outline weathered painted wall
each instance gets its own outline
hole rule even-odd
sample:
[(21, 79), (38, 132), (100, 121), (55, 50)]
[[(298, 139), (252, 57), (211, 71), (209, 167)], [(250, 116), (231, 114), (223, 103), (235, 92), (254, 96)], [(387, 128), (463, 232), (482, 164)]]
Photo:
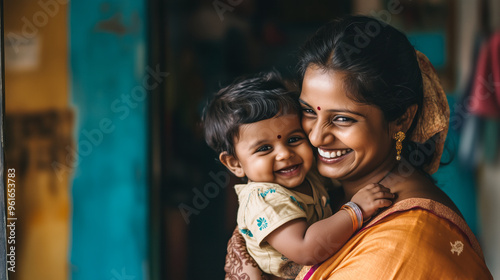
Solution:
[(68, 280), (69, 268), (68, 261), (69, 240), (70, 202), (69, 191), (71, 172), (67, 170), (59, 174), (51, 167), (51, 163), (64, 161), (66, 147), (71, 147), (71, 140), (73, 121), (68, 102), (68, 46), (67, 27), (68, 17), (66, 0), (45, 0), (41, 1), (17, 0), (15, 1), (3, 1), (5, 68), (5, 126), (2, 127), (5, 139), (5, 168), (15, 171), (14, 184), (11, 190), (15, 193), (13, 211), (9, 213), (9, 218), (15, 218), (14, 237), (9, 244), (16, 246), (9, 253), (15, 252), (15, 267), (11, 265), (9, 279), (20, 280), (37, 279)]
[(54, 0), (38, 1), (20, 0), (18, 1), (4, 1), (4, 24), (5, 62), (6, 109), (7, 113), (38, 112), (53, 109), (65, 109), (68, 105), (68, 67), (67, 44), (67, 24), (68, 20), (66, 0)]
[(146, 66), (145, 1), (121, 1), (88, 0), (90, 1), (70, 1), (70, 32), (71, 98), (76, 114), (76, 124), (75, 137), (78, 141), (76, 150), (71, 152), (75, 169), (72, 193), (73, 210), (72, 215), (71, 258), (71, 276), (73, 280), (104, 279), (145, 279), (147, 266), (147, 153), (147, 91), (162, 77)]

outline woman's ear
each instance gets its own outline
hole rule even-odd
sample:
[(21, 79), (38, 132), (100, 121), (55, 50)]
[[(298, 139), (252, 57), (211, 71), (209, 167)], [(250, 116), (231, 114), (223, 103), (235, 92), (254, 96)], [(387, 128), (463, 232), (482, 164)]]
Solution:
[(415, 117), (418, 108), (418, 104), (414, 104), (407, 108), (407, 109), (405, 113), (399, 118), (391, 123), (391, 128), (390, 130), (392, 134), (394, 134), (400, 131), (402, 131), (406, 133), (410, 127)]
[(241, 178), (245, 177), (245, 173), (243, 169), (239, 160), (234, 156), (226, 152), (222, 152), (221, 154), (220, 152), (219, 158), (222, 164), (228, 168), (234, 175)]

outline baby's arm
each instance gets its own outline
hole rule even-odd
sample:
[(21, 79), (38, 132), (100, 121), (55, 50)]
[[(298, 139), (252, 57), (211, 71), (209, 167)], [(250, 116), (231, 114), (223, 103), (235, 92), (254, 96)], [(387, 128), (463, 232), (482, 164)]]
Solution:
[[(288, 222), (275, 230), (267, 236), (265, 240), (274, 248), (291, 260), (301, 265), (312, 265), (323, 261), (338, 251), (354, 232), (352, 221), (347, 211), (339, 211), (330, 217), (319, 221), (308, 227), (305, 219), (296, 219)], [(364, 188), (356, 194), (356, 201), (358, 201), (366, 208), (362, 208), (363, 212), (363, 216), (369, 217), (379, 208), (388, 206), (392, 203), (390, 199), (394, 197), (387, 188), (379, 185), (371, 184)]]

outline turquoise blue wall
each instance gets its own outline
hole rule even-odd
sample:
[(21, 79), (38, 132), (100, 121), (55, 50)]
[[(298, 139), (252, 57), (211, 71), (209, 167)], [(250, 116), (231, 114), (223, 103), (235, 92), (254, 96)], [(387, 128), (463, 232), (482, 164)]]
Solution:
[(143, 82), (147, 81), (152, 84), (146, 67), (145, 0), (108, 1), (98, 0), (70, 1), (70, 31), (71, 94), (73, 106), (77, 115), (75, 137), (78, 141), (74, 178), (72, 186), (72, 230), (70, 254), (72, 280), (121, 279), (145, 279), (147, 264), (147, 200), (146, 181), (147, 169), (147, 98)]
[[(437, 184), (454, 202), (460, 210), (469, 226), (476, 236), (479, 236), (479, 229), (477, 201), (477, 185), (474, 171), (463, 167), (460, 163), (458, 157), (458, 149), (460, 141), (460, 134), (450, 126), (445, 145), (445, 150), (442, 158), (442, 162), (449, 162), (449, 164), (440, 167), (433, 177), (437, 180)], [(450, 107), (451, 114), (454, 114), (454, 105), (457, 99), (449, 95), (448, 100)]]

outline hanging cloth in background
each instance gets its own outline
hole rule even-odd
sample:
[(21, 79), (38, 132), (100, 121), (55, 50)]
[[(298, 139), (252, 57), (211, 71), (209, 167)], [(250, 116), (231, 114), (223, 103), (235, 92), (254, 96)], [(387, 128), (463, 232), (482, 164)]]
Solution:
[(473, 85), (470, 100), (470, 113), (487, 118), (493, 118), (500, 119), (500, 32), (497, 32), (483, 45), (480, 51), (477, 63)]
[(483, 46), (480, 52), (477, 64), (473, 87), (471, 94), (470, 105), (471, 113), (485, 119), (483, 134), (483, 153), (484, 159), (488, 162), (494, 162), (498, 154), (499, 134), (500, 106), (500, 32), (496, 32), (491, 37)]
[(459, 161), (462, 168), (469, 171), (475, 170), (478, 163), (481, 159), (482, 152), (481, 133), (482, 118), (478, 117), (477, 115), (471, 114), (470, 103), (469, 101), (472, 95), (475, 79), (480, 52), (486, 44), (488, 38), (486, 38), (480, 34), (474, 39), (472, 58), (472, 70), (465, 87), (453, 106), (452, 115), (450, 119), (450, 127), (460, 135), (459, 139), (458, 156)]
[[(494, 162), (498, 155), (500, 136), (500, 129), (499, 125), (500, 117), (500, 32), (496, 32), (483, 43), (478, 54), (477, 62), (471, 84), (465, 104), (469, 115), (464, 121), (464, 125), (462, 131), (463, 140), (460, 144), (459, 153), (459, 157), (463, 165), (469, 168), (474, 168), (479, 161)], [(477, 156), (481, 153), (481, 159)]]

